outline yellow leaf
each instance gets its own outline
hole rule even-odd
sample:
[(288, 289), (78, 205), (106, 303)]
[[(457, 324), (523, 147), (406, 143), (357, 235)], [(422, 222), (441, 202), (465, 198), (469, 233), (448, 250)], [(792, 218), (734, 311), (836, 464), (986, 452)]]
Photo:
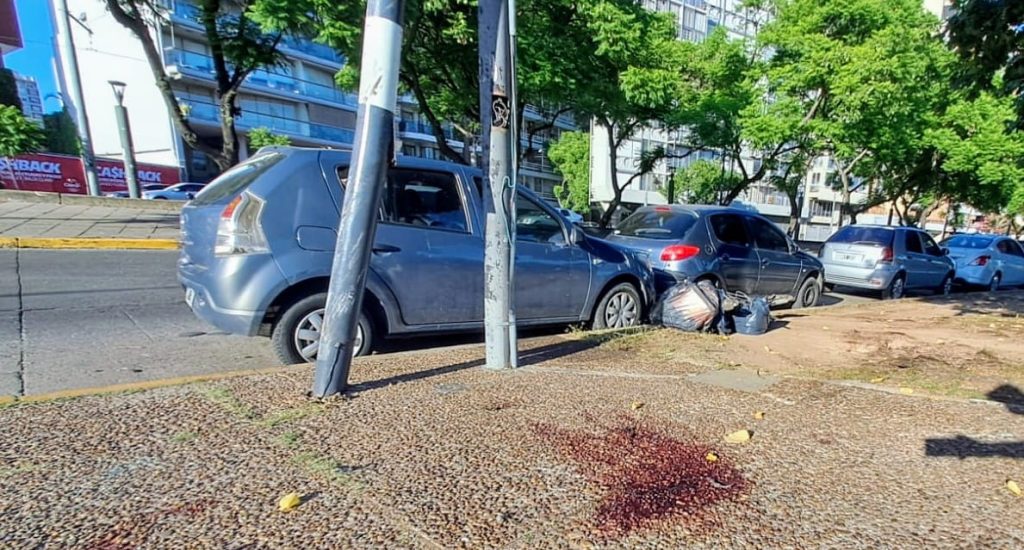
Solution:
[(708, 452), (706, 456), (706, 461), (710, 463), (716, 462), (718, 459), (718, 455), (713, 452)]
[(751, 438), (752, 434), (749, 430), (740, 430), (729, 434), (725, 436), (725, 441), (729, 443), (739, 444), (748, 442)]
[(877, 377), (870, 380), (871, 383), (878, 384), (883, 382), (888, 378), (884, 376), (879, 376), (881, 377)]
[(753, 413), (753, 417), (758, 420), (762, 420), (766, 414), (762, 411), (756, 411)]
[(278, 504), (280, 511), (289, 511), (297, 507), (301, 502), (301, 496), (297, 493), (293, 492), (285, 495), (280, 499)]
[(1006, 485), (1007, 489), (1013, 494), (1017, 496), (1022, 496), (1022, 491), (1019, 485), (1015, 481), (1011, 480), (1007, 480)]
[(909, 395), (913, 394), (914, 390), (911, 388), (905, 387), (901, 387), (899, 390), (900, 393), (904, 395)]
[(631, 403), (631, 406), (632, 410), (638, 410), (644, 407), (644, 403), (639, 401), (635, 401)]
[(821, 328), (826, 331), (831, 329), (828, 326), (824, 326), (824, 324)]

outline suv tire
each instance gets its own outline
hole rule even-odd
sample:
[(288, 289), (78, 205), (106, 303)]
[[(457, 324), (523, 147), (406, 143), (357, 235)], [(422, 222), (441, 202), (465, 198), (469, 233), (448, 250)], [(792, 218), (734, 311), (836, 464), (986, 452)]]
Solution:
[(793, 303), (793, 309), (797, 309), (811, 307), (815, 307), (820, 299), (822, 292), (822, 287), (816, 276), (811, 276), (806, 278), (797, 293), (796, 299)]
[(906, 280), (904, 274), (899, 274), (893, 278), (888, 287), (882, 291), (882, 298), (885, 300), (899, 299), (905, 297), (906, 288), (905, 284)]
[[(272, 346), (276, 355), (285, 364), (298, 364), (315, 362), (315, 350), (312, 356), (304, 355), (300, 346), (304, 343), (309, 346), (319, 341), (319, 326), (322, 321), (327, 298), (327, 292), (322, 292), (307, 297), (294, 303), (286, 309), (275, 324), (271, 336)], [(374, 348), (375, 328), (364, 311), (359, 315), (357, 342), (361, 341), (353, 355), (357, 356), (368, 355)]]

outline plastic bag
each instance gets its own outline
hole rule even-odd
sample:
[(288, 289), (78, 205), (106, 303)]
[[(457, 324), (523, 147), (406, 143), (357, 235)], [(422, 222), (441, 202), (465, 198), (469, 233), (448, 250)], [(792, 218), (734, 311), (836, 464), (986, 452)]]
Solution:
[(721, 316), (721, 295), (714, 285), (707, 281), (702, 281), (697, 283), (685, 283), (677, 285), (668, 290), (659, 301), (654, 310), (652, 317), (655, 323), (689, 332), (700, 332), (712, 330)]
[(749, 335), (759, 335), (767, 332), (772, 320), (769, 303), (765, 297), (759, 296), (755, 296), (747, 303), (739, 307), (733, 315), (735, 328), (737, 333)]

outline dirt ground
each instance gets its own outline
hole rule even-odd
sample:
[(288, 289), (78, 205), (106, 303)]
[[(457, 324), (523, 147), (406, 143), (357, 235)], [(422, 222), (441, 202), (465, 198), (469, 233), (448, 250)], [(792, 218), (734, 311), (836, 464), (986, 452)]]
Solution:
[[(520, 370), (487, 372), (480, 346), (364, 358), (354, 364), (351, 396), (322, 402), (308, 398), (311, 368), (127, 394), (8, 406), (0, 411), (0, 548), (1019, 548), (1024, 547), (1024, 499), (1007, 488), (1008, 478), (1024, 486), (1024, 410), (1019, 353), (1021, 294), (965, 295), (938, 301), (905, 301), (780, 314), (778, 328), (761, 337), (722, 337), (660, 330), (628, 335), (583, 333), (532, 340), (522, 349)], [(297, 509), (281, 512), (277, 500), (293, 491), (302, 497)]]

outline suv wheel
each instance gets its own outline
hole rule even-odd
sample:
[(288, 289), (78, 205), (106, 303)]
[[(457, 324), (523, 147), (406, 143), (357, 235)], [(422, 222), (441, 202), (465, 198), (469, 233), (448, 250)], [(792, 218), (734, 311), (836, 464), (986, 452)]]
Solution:
[(939, 287), (936, 292), (939, 295), (944, 296), (948, 296), (952, 293), (954, 285), (954, 276), (951, 274), (947, 274)]
[(903, 298), (906, 289), (905, 284), (905, 276), (901, 274), (893, 278), (889, 286), (882, 293), (883, 299), (890, 300), (894, 300)]
[(793, 308), (796, 309), (816, 306), (820, 298), (822, 288), (817, 278), (813, 276), (807, 278), (801, 286), (797, 294), (796, 299), (793, 304)]
[(639, 294), (633, 285), (628, 283), (620, 283), (608, 291), (599, 302), (594, 312), (593, 325), (594, 329), (619, 328), (638, 326), (641, 322), (642, 306)]
[[(286, 364), (312, 363), (316, 360), (320, 338), (320, 330), (323, 322), (327, 293), (318, 293), (296, 302), (283, 313), (274, 327), (271, 337), (273, 349), (281, 361)], [(367, 355), (372, 351), (375, 335), (374, 328), (365, 313), (361, 312), (359, 318), (353, 356)]]

